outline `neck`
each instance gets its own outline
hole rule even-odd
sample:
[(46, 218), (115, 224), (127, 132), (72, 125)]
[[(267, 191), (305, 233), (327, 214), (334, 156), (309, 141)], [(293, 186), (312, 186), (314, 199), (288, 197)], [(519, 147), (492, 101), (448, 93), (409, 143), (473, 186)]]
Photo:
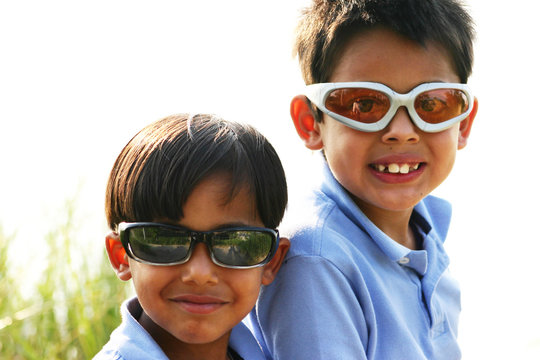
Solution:
[(385, 209), (361, 207), (361, 209), (368, 218), (382, 231), (392, 239), (398, 243), (412, 250), (418, 250), (417, 246), (417, 242), (413, 231), (409, 224), (412, 213), (412, 208), (402, 211), (390, 211)]

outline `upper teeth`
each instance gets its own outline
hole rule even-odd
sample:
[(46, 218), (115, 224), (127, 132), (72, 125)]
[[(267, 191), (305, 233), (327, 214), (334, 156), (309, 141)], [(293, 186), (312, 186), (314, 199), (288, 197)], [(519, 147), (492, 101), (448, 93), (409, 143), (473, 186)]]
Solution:
[(377, 170), (381, 172), (398, 173), (404, 174), (408, 174), (410, 170), (417, 170), (419, 166), (419, 163), (411, 164), (402, 164), (392, 163), (387, 165), (379, 164), (377, 166)]

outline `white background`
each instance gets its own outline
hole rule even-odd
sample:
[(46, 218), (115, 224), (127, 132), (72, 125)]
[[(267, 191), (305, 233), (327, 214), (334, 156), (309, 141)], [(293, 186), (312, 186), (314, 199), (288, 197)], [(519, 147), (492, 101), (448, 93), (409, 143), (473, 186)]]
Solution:
[[(101, 251), (106, 228), (103, 211), (105, 182), (116, 156), (129, 139), (147, 123), (177, 112), (213, 112), (228, 119), (252, 123), (267, 136), (279, 151), (287, 171), (292, 201), (310, 178), (313, 155), (299, 142), (289, 119), (289, 100), (301, 90), (302, 81), (291, 51), (298, 11), (308, 0), (238, 1), (59, 1), (18, 0), (0, 2), (0, 221), (6, 233), (16, 233), (15, 253), (24, 252), (25, 256), (13, 256), (13, 265), (21, 274), (21, 287), (39, 279), (39, 269), (45, 233), (63, 220), (65, 199), (76, 197), (80, 228), (76, 241), (95, 244), (96, 251)], [(528, 0), (471, 0), (468, 5), (477, 24), (476, 61), (470, 84), (481, 104), (468, 147), (460, 152), (452, 175), (435, 193), (453, 202), (454, 215), (447, 248), (452, 260), (452, 271), (463, 287), (463, 308), (459, 335), (465, 359), (540, 359), (540, 281), (538, 225), (540, 221), (539, 160), (539, 47), (538, 3)]]

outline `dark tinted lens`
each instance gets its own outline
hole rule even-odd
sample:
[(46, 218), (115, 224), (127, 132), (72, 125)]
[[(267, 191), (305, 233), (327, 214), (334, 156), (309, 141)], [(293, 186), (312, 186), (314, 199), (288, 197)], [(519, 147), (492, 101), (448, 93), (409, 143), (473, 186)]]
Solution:
[(132, 252), (136, 257), (149, 262), (163, 264), (178, 262), (183, 261), (188, 254), (190, 246), (190, 238), (186, 232), (159, 226), (144, 226), (129, 229), (128, 237)]
[(444, 122), (454, 118), (466, 112), (469, 107), (467, 96), (464, 92), (458, 89), (434, 89), (422, 93), (417, 96), (415, 100), (414, 107), (419, 117), (427, 123), (436, 124)]
[(325, 105), (328, 110), (345, 117), (363, 123), (374, 123), (382, 119), (388, 111), (390, 107), (390, 100), (385, 94), (377, 90), (362, 88), (345, 88), (332, 91), (325, 101)]
[(259, 264), (266, 260), (272, 249), (272, 245), (274, 241), (274, 237), (272, 233), (268, 232), (253, 230), (237, 230), (235, 231), (229, 231), (217, 232), (213, 233), (212, 250), (214, 257), (220, 262), (227, 265), (238, 266), (251, 266)]

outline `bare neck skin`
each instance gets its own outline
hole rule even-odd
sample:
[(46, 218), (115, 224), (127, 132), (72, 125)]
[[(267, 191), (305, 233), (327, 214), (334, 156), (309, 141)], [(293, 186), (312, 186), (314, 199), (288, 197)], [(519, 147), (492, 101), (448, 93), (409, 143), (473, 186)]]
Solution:
[(391, 211), (375, 208), (365, 208), (360, 208), (368, 218), (382, 231), (392, 239), (398, 243), (412, 250), (419, 250), (415, 236), (409, 223), (412, 213), (412, 209), (401, 211)]

